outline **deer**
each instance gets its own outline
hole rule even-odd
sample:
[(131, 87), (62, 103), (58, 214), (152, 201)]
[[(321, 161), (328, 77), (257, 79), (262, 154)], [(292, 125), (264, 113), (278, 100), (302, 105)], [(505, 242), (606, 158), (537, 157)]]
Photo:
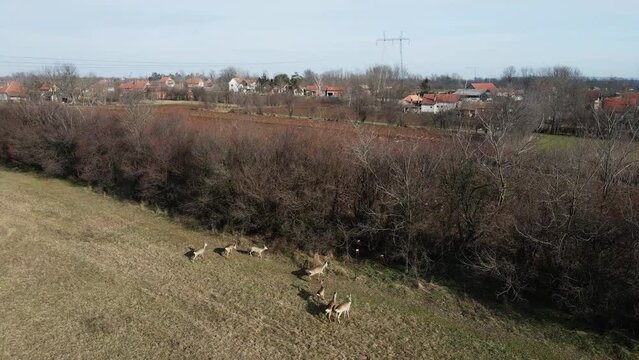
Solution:
[(324, 281), (322, 279), (320, 282), (321, 286), (319, 290), (316, 292), (315, 296), (320, 299), (324, 300), (325, 289), (324, 285)]
[(337, 304), (337, 292), (334, 292), (332, 299), (327, 305), (325, 312), (327, 316), (328, 321), (330, 322), (334, 311), (334, 309)]
[(205, 245), (201, 248), (197, 250), (193, 251), (193, 256), (191, 257), (191, 261), (193, 261), (198, 257), (203, 257), (203, 255), (208, 244), (206, 243), (203, 244)]
[(312, 276), (317, 275), (323, 275), (324, 273), (324, 271), (328, 265), (328, 261), (326, 261), (322, 266), (318, 266), (310, 269), (307, 269), (306, 272), (309, 277), (309, 279), (312, 279)]
[(249, 255), (251, 256), (254, 254), (252, 253), (257, 253), (260, 258), (262, 258), (262, 253), (266, 250), (268, 249), (266, 245), (265, 244), (263, 248), (255, 247), (251, 247), (249, 251)]
[(224, 249), (224, 256), (229, 256), (233, 250), (237, 250), (237, 244), (228, 244)]
[(350, 294), (348, 297), (348, 302), (338, 305), (331, 311), (337, 314), (337, 320), (339, 324), (340, 322), (340, 318), (342, 314), (346, 314), (345, 315), (349, 320), (350, 318), (350, 309), (352, 302), (352, 298)]

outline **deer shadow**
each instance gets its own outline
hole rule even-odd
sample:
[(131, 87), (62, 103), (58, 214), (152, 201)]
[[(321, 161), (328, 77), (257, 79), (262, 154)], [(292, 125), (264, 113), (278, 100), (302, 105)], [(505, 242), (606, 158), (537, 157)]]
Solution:
[(291, 274), (299, 278), (300, 279), (309, 281), (304, 277), (307, 275), (306, 269), (302, 268), (298, 270), (296, 270), (291, 272)]
[(297, 295), (302, 299), (306, 301), (306, 311), (313, 316), (321, 316), (324, 312), (324, 305), (318, 303), (315, 299), (314, 294), (313, 294), (307, 290), (300, 287), (296, 287), (299, 291)]
[(216, 248), (212, 251), (223, 257), (225, 257), (224, 255), (225, 253), (225, 249), (223, 248)]
[(188, 258), (189, 260), (193, 260), (193, 258), (195, 254), (195, 248), (191, 247), (188, 247), (188, 250), (185, 254), (184, 252), (184, 256)]

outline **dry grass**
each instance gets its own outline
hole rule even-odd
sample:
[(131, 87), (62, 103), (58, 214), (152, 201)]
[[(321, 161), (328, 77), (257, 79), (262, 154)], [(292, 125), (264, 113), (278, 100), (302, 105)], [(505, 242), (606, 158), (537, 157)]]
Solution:
[[(119, 202), (65, 182), (0, 169), (0, 354), (0, 358), (14, 359), (73, 358), (109, 359), (160, 358), (268, 359), (278, 358), (347, 359), (368, 358), (499, 359), (510, 358), (602, 358), (621, 355), (619, 348), (592, 334), (567, 329), (558, 325), (498, 314), (441, 286), (427, 285), (422, 291), (395, 280), (393, 272), (365, 265), (332, 264), (345, 270), (328, 273), (327, 294), (337, 291), (341, 302), (350, 292), (353, 296), (352, 319), (339, 325), (325, 322), (318, 306), (310, 297), (319, 287), (317, 280), (310, 282), (293, 274), (298, 269), (291, 259), (267, 251), (263, 260), (234, 252), (227, 260), (212, 250), (192, 264), (184, 255), (189, 245), (198, 247), (207, 240), (210, 249), (220, 248), (235, 240), (228, 236), (216, 236), (186, 229), (163, 216), (134, 204)], [(244, 238), (240, 250), (249, 244)]]

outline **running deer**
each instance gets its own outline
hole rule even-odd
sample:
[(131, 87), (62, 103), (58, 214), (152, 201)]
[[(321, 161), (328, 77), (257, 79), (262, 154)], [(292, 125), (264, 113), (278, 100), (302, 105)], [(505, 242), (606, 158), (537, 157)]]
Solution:
[(348, 302), (341, 304), (340, 305), (335, 307), (332, 312), (334, 312), (337, 316), (337, 320), (339, 324), (340, 322), (340, 318), (342, 314), (346, 314), (344, 315), (349, 319), (350, 319), (350, 315), (349, 315), (352, 302), (352, 299), (350, 294), (348, 297)]
[(320, 282), (321, 286), (319, 290), (316, 292), (315, 296), (320, 299), (324, 300), (325, 289), (324, 285), (324, 281), (322, 279)]
[(321, 266), (319, 266), (306, 270), (307, 275), (311, 278), (315, 275), (323, 275), (324, 273), (324, 271), (328, 265), (328, 261), (327, 261)]
[(203, 255), (208, 244), (206, 242), (203, 247), (197, 250), (193, 251), (193, 256), (191, 257), (191, 261), (193, 261), (198, 257), (203, 257)]
[(224, 256), (229, 256), (233, 250), (237, 250), (237, 244), (228, 244), (224, 249)]
[(337, 305), (337, 292), (334, 292), (333, 298), (332, 299), (327, 305), (325, 312), (330, 323), (330, 321), (331, 321), (335, 306)]
[(252, 256), (254, 252), (255, 253), (261, 258), (262, 258), (262, 253), (266, 250), (268, 249), (266, 245), (265, 244), (263, 248), (255, 247), (251, 247), (249, 251), (249, 255)]

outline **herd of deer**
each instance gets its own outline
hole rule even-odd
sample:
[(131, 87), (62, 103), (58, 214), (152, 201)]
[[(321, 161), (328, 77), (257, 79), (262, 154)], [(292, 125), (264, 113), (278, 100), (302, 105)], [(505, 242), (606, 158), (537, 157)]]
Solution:
[[(350, 310), (352, 302), (352, 298), (350, 294), (348, 297), (348, 301), (341, 304), (337, 302), (337, 292), (334, 292), (331, 300), (325, 307), (325, 313), (329, 322), (336, 316), (338, 324), (342, 315), (343, 315), (350, 320)], [(309, 269), (304, 270), (306, 274), (311, 279), (315, 276), (323, 276), (324, 272), (328, 265), (328, 261), (325, 261), (323, 265), (316, 266)], [(268, 250), (268, 248), (265, 244), (263, 248), (256, 247), (252, 247), (246, 252), (251, 256), (256, 253), (261, 258), (264, 251)], [(202, 257), (208, 244), (206, 242), (203, 247), (192, 251), (191, 260), (192, 261), (199, 257)], [(325, 290), (324, 281), (320, 279), (320, 289), (316, 292), (315, 297), (324, 301)], [(235, 249), (237, 252), (237, 244), (228, 244), (223, 251), (223, 256), (228, 257)]]

